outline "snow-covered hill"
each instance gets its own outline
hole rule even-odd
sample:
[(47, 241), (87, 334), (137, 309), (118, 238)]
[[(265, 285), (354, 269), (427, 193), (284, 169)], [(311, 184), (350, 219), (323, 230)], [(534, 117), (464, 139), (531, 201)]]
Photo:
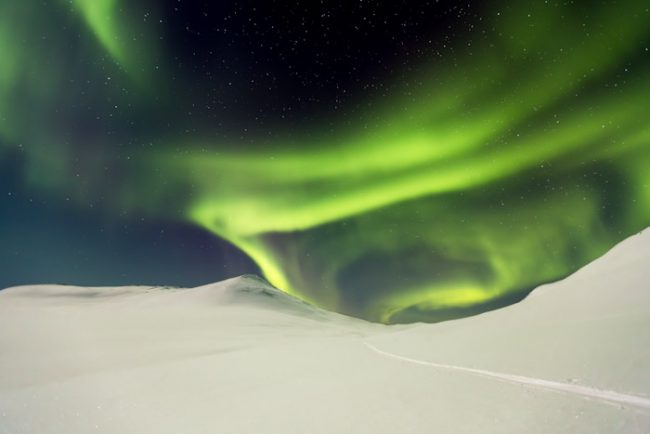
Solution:
[(84, 288), (60, 286), (18, 287), (0, 291), (0, 433), (361, 433), (650, 433), (650, 230), (622, 242), (609, 253), (563, 281), (540, 287), (521, 303), (474, 317), (442, 323), (384, 327), (316, 309), (275, 290), (257, 278), (243, 277), (192, 289), (137, 287), (111, 288)]

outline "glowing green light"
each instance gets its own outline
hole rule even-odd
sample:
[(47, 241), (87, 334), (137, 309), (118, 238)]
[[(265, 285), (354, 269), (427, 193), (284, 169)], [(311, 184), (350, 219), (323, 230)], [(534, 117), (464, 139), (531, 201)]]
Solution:
[[(650, 225), (650, 58), (645, 48), (650, 44), (650, 13), (645, 1), (628, 0), (610, 4), (581, 5), (546, 2), (504, 2), (487, 8), (480, 39), (456, 40), (457, 51), (424, 63), (415, 73), (403, 75), (386, 96), (368, 99), (368, 110), (334, 124), (302, 135), (278, 133), (251, 146), (216, 142), (176, 129), (162, 133), (144, 121), (137, 137), (157, 145), (105, 156), (121, 176), (111, 179), (110, 193), (83, 185), (70, 175), (78, 142), (46, 153), (52, 143), (75, 141), (51, 124), (65, 91), (55, 92), (67, 77), (56, 68), (43, 75), (41, 63), (47, 46), (40, 46), (27, 56), (14, 35), (32, 45), (40, 40), (19, 27), (30, 21), (31, 1), (0, 4), (0, 139), (28, 141), (33, 183), (48, 188), (104, 197), (121, 213), (140, 213), (192, 222), (239, 247), (255, 261), (270, 282), (293, 295), (325, 307), (377, 321), (437, 320), (522, 296), (535, 286), (564, 276), (597, 257), (625, 237)], [(61, 0), (59, 7), (72, 5), (70, 19), (93, 35), (97, 59), (107, 54), (140, 85), (162, 95), (181, 82), (168, 80), (153, 63), (156, 44), (132, 20), (135, 3), (118, 0)], [(134, 96), (122, 89), (120, 101), (130, 108), (150, 96)], [(113, 105), (116, 97), (108, 87), (94, 96)], [(36, 163), (44, 161), (54, 168), (50, 177)], [(82, 38), (79, 49), (86, 57), (89, 44)], [(180, 87), (173, 95), (186, 95)]]
[[(318, 146), (300, 146), (299, 141), (275, 144), (259, 151), (242, 153), (222, 151), (217, 155), (189, 151), (183, 156), (160, 154), (154, 165), (165, 173), (178, 173), (195, 188), (186, 217), (241, 247), (258, 263), (269, 280), (278, 287), (326, 306), (385, 322), (412, 308), (431, 313), (483, 304), (561, 277), (601, 254), (616, 241), (650, 223), (648, 172), (648, 115), (646, 101), (650, 100), (650, 80), (645, 74), (628, 77), (625, 86), (612, 91), (597, 90), (648, 34), (648, 17), (635, 2), (624, 3), (616, 11), (597, 9), (591, 19), (606, 28), (621, 28), (617, 41), (610, 41), (607, 32), (580, 33), (559, 6), (538, 15), (534, 26), (521, 27), (515, 10), (506, 22), (505, 35), (516, 32), (520, 38), (506, 40), (512, 53), (508, 63), (487, 45), (478, 57), (459, 61), (469, 70), (459, 77), (438, 66), (437, 82), (409, 101), (398, 99), (379, 109), (374, 128), (318, 139)], [(383, 281), (357, 281), (354, 273), (383, 275)], [(557, 25), (551, 33), (549, 19)]]
[(74, 4), (79, 8), (84, 18), (98, 39), (111, 55), (120, 62), (125, 62), (126, 56), (125, 50), (118, 27), (117, 7), (119, 4), (119, 0), (74, 0)]

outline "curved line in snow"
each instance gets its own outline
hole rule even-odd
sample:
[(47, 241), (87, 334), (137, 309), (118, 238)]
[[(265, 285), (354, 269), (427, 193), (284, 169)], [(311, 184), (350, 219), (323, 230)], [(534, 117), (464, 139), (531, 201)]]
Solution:
[(608, 390), (603, 390), (580, 385), (558, 382), (535, 378), (500, 373), (478, 369), (436, 363), (414, 359), (387, 352), (379, 349), (368, 342), (363, 342), (367, 347), (374, 352), (386, 357), (411, 363), (428, 366), (436, 368), (463, 372), (479, 376), (496, 379), (501, 381), (533, 387), (578, 395), (585, 397), (613, 403), (629, 405), (646, 409), (650, 409), (650, 399), (643, 397), (634, 395), (630, 395)]

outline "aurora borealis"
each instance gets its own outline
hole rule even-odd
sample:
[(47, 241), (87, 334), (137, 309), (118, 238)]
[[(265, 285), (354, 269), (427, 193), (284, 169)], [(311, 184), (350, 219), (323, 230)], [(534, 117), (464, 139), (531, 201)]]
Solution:
[(89, 0), (37, 2), (0, 0), (0, 160), (19, 156), (23, 188), (83, 210), (92, 207), (105, 218), (190, 223), (242, 250), (275, 287), (326, 308), (380, 322), (435, 321), (469, 314), (517, 301), (539, 284), (560, 279), (604, 253), (616, 243), (650, 225), (650, 5), (645, 1), (575, 2), (531, 1), (482, 4), (445, 2), (385, 5), (375, 2), (305, 4), (275, 1), (259, 5), (205, 2)]

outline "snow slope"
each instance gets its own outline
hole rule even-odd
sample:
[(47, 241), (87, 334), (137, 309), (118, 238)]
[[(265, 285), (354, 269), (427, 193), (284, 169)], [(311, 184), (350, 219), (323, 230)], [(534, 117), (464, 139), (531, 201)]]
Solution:
[(0, 291), (0, 433), (373, 433), (650, 433), (650, 230), (622, 242), (609, 253), (563, 281), (540, 287), (521, 303), (474, 317), (437, 324), (382, 326), (327, 312), (304, 304), (249, 276), (191, 289), (136, 287), (112, 288), (84, 288), (60, 286), (18, 287)]

